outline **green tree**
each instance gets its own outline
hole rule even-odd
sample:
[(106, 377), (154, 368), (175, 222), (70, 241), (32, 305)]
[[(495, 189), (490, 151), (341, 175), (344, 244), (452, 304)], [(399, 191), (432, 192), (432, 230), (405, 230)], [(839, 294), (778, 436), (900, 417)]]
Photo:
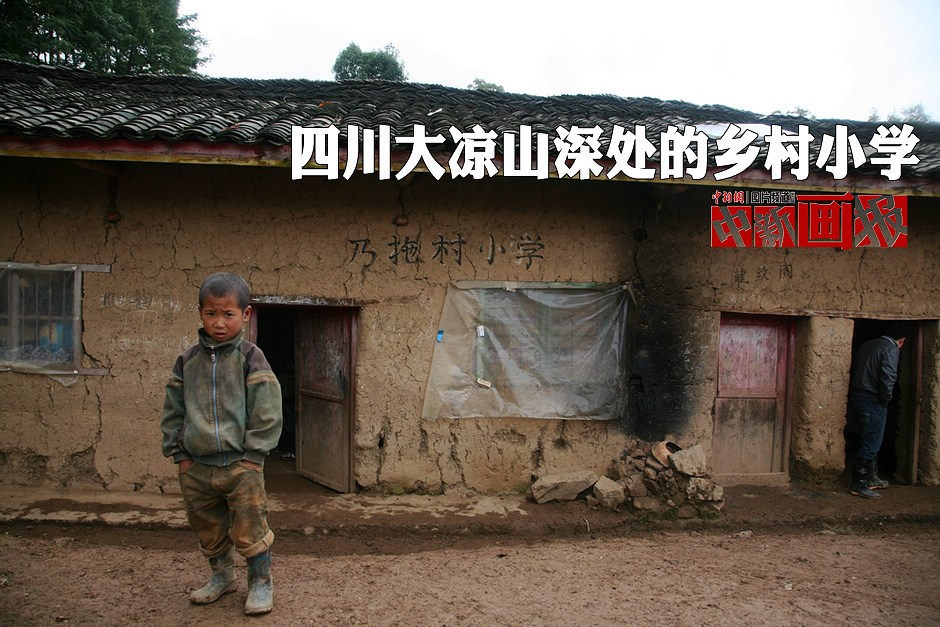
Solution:
[(869, 116), (868, 121), (873, 123), (885, 121), (892, 123), (908, 123), (912, 124), (932, 122), (932, 118), (927, 114), (922, 103), (919, 103), (902, 108), (900, 113), (896, 112), (889, 113), (886, 120), (882, 119), (877, 110), (873, 108)]
[(402, 60), (400, 59), (398, 50), (390, 43), (382, 49), (364, 52), (354, 43), (350, 43), (337, 57), (333, 66), (333, 70), (336, 80), (347, 80), (351, 79), (366, 80), (381, 79), (395, 81), (405, 81), (407, 77)]
[(476, 78), (466, 87), (469, 89), (500, 92), (506, 92), (502, 85), (486, 81), (480, 78)]
[(192, 73), (205, 59), (199, 56), (200, 49), (206, 42), (192, 25), (196, 15), (179, 16), (177, 0), (0, 0), (0, 56), (28, 62), (70, 66), (104, 73), (134, 73), (181, 74)]

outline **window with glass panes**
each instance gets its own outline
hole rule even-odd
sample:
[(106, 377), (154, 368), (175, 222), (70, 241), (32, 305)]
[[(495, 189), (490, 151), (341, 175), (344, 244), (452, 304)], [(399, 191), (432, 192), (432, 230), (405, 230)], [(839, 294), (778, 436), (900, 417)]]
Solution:
[(100, 375), (109, 374), (105, 368), (82, 368), (81, 314), (82, 278), (85, 272), (110, 272), (110, 266), (98, 264), (66, 264), (46, 265), (11, 262), (0, 262), (0, 371), (9, 370), (50, 374), (81, 374)]
[(0, 268), (0, 363), (48, 367), (54, 366), (75, 367), (79, 361), (76, 348), (80, 332), (79, 308), (76, 299), (76, 285), (77, 269), (20, 268)]

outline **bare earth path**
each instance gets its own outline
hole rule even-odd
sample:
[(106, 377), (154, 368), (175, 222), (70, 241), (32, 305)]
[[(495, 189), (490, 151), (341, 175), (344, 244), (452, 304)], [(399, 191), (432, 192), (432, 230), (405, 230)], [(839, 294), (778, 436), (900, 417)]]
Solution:
[(173, 531), (106, 530), (92, 526), (10, 524), (0, 527), (0, 621), (4, 624), (98, 623), (215, 624), (249, 622), (279, 624), (316, 623), (434, 625), (471, 624), (892, 624), (940, 624), (940, 535), (934, 526), (896, 524), (870, 532), (845, 528), (787, 533), (764, 530), (741, 534), (670, 531), (550, 540), (522, 539), (504, 545), (498, 536), (453, 537), (430, 543), (420, 538), (377, 539), (285, 538), (275, 556), (276, 606), (273, 614), (249, 621), (240, 613), (246, 584), (240, 573), (239, 591), (208, 607), (192, 607), (184, 595), (202, 582), (207, 570), (188, 533)]

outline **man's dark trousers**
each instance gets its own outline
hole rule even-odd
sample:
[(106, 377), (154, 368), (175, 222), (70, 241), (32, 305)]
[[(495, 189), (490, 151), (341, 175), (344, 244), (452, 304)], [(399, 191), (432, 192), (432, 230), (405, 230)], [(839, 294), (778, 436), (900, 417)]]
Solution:
[(875, 460), (882, 443), (887, 417), (887, 406), (880, 403), (876, 398), (854, 394), (850, 394), (849, 399), (852, 410), (858, 423), (859, 431), (859, 444), (855, 457), (858, 462), (866, 463)]

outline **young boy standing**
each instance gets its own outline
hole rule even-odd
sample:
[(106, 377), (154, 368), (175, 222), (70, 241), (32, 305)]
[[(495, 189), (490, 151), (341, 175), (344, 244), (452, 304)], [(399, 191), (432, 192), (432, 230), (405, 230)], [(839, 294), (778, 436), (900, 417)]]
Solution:
[(178, 463), (178, 475), (188, 519), (213, 572), (207, 584), (189, 595), (194, 604), (209, 604), (236, 588), (234, 551), (246, 558), (248, 566), (248, 592), (245, 614), (264, 614), (274, 606), (270, 548), (275, 536), (267, 525), (263, 469), (264, 458), (276, 446), (282, 426), (281, 388), (260, 348), (242, 338), (243, 325), (250, 319), (249, 288), (243, 278), (231, 273), (215, 273), (204, 280), (199, 292), (199, 310), (202, 326), (199, 330), (199, 343), (178, 356), (168, 381), (161, 425), (163, 454)]

